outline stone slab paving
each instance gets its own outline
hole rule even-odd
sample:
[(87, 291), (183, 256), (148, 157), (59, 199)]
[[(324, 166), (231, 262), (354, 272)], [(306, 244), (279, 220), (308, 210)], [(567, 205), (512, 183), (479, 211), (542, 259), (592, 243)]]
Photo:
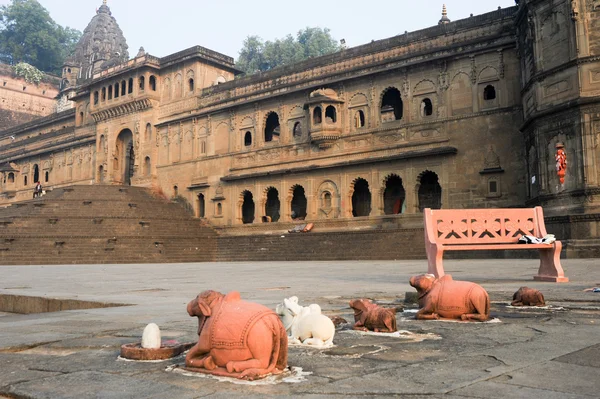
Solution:
[[(229, 398), (237, 396), (256, 398), (404, 397), (417, 398), (598, 398), (600, 392), (600, 294), (582, 292), (586, 288), (600, 285), (600, 268), (595, 260), (567, 260), (564, 265), (571, 282), (567, 284), (540, 283), (531, 281), (539, 262), (531, 260), (466, 260), (446, 262), (446, 270), (457, 279), (475, 281), (488, 289), (492, 302), (492, 316), (501, 320), (496, 323), (458, 323), (414, 320), (414, 313), (398, 313), (398, 328), (419, 334), (433, 334), (442, 338), (421, 341), (357, 334), (343, 328), (337, 331), (334, 348), (321, 350), (289, 347), (289, 364), (310, 373), (302, 382), (271, 385), (241, 385), (166, 371), (167, 366), (184, 362), (182, 357), (159, 363), (138, 363), (117, 360), (120, 344), (139, 341), (145, 324), (153, 321), (161, 326), (163, 338), (189, 342), (196, 339), (196, 321), (187, 315), (185, 305), (202, 290), (240, 291), (244, 299), (260, 302), (272, 308), (285, 297), (297, 295), (303, 304), (318, 302), (326, 314), (352, 319), (348, 300), (364, 296), (386, 303), (402, 303), (406, 292), (412, 292), (407, 279), (426, 270), (425, 261), (216, 263), (195, 264), (48, 266), (0, 267), (0, 295), (17, 295), (126, 304), (130, 306), (24, 315), (0, 312), (0, 398)], [(514, 292), (524, 285), (542, 290), (551, 309), (516, 310), (507, 306)]]

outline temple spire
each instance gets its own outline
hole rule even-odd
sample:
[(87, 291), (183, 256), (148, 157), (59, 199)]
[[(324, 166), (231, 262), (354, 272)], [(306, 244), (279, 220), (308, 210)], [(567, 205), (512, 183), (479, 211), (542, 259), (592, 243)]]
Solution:
[(452, 21), (448, 18), (447, 13), (447, 9), (445, 4), (443, 4), (442, 13), (442, 17), (438, 23), (438, 25), (441, 25), (450, 23)]

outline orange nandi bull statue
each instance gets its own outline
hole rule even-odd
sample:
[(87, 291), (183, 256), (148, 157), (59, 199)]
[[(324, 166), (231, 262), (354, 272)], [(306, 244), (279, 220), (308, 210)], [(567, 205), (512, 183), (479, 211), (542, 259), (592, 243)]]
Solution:
[(410, 285), (417, 289), (419, 296), (419, 304), (420, 310), (416, 313), (416, 318), (422, 320), (453, 319), (460, 319), (464, 321), (485, 321), (489, 319), (490, 307), (490, 302), (488, 294), (480, 285), (470, 282), (454, 281), (451, 276), (447, 274), (437, 280), (433, 274), (423, 274), (425, 275), (415, 276), (410, 279)]
[(281, 374), (287, 366), (288, 344), (286, 331), (278, 316), (271, 310), (260, 304), (242, 301), (238, 292), (231, 292), (226, 295), (213, 291), (204, 291), (187, 305), (188, 315), (198, 317), (198, 342), (187, 354), (185, 363), (188, 370), (221, 376), (250, 380), (262, 378), (270, 374)]
[(353, 327), (354, 330), (365, 331), (370, 331), (388, 333), (397, 332), (396, 312), (395, 309), (383, 308), (367, 299), (356, 299), (350, 301), (349, 305), (354, 311), (354, 315), (355, 323)]

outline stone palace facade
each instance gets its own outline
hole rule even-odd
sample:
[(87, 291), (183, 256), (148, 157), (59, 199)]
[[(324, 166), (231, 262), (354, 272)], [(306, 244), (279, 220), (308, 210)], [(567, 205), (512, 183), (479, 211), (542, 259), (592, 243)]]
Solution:
[[(598, 237), (600, 182), (600, 0), (520, 0), (516, 6), (451, 22), (445, 12), (437, 25), (250, 76), (240, 76), (232, 58), (198, 46), (159, 59), (141, 51), (130, 60), (125, 39), (107, 5), (102, 5), (86, 30), (75, 53), (64, 65), (58, 113), (0, 132), (0, 205), (31, 198), (36, 180), (49, 188), (77, 184), (121, 184), (159, 188), (170, 197), (184, 197), (193, 207), (196, 215), (219, 227), (274, 221), (373, 218), (383, 215), (418, 214), (424, 207), (461, 208), (545, 206), (545, 213), (571, 238)], [(556, 149), (563, 149), (567, 160), (563, 183), (557, 172)]]

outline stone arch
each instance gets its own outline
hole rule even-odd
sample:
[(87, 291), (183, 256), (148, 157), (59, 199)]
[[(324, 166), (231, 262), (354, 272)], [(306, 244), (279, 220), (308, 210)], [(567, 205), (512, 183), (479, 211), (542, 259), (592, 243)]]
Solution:
[(304, 111), (303, 107), (297, 106), (295, 106), (290, 110), (289, 115), (290, 118), (295, 118), (304, 117), (305, 114)]
[(368, 181), (365, 178), (359, 177), (352, 181), (350, 188), (350, 202), (352, 205), (351, 213), (353, 217), (358, 217), (369, 216), (371, 213), (372, 196)]
[(270, 222), (278, 222), (280, 218), (281, 207), (281, 203), (279, 197), (279, 192), (274, 186), (268, 186), (264, 191), (264, 213), (267, 218), (268, 216)]
[(497, 69), (495, 67), (491, 66), (486, 66), (479, 72), (478, 77), (478, 81), (481, 82), (485, 82), (495, 80), (499, 80), (499, 73)]
[(254, 120), (251, 116), (247, 116), (243, 118), (239, 126), (243, 129), (245, 128), (249, 128), (254, 127)]
[(391, 173), (382, 180), (380, 193), (382, 200), (384, 214), (391, 215), (405, 213), (406, 209), (406, 192), (404, 187), (402, 178), (397, 174)]
[(191, 70), (188, 70), (186, 74), (187, 90), (190, 93), (194, 93), (195, 89), (195, 75), (194, 71), (190, 69)]
[(340, 204), (341, 200), (338, 187), (332, 180), (324, 180), (319, 186), (316, 192), (316, 198), (318, 202), (317, 207), (319, 209), (318, 218), (325, 219), (338, 218), (340, 211)]
[(192, 132), (188, 130), (185, 134), (184, 137), (183, 147), (182, 152), (182, 156), (183, 160), (191, 160), (193, 157), (193, 136)]
[(239, 204), (238, 203), (239, 209), (240, 219), (243, 224), (252, 224), (255, 219), (255, 204), (252, 192), (248, 190), (244, 190), (240, 195)]
[(152, 141), (152, 125), (149, 123), (147, 123), (145, 129), (145, 134), (144, 138), (146, 143), (151, 143)]
[(436, 92), (436, 86), (434, 82), (428, 79), (423, 79), (416, 84), (413, 90), (413, 95), (417, 95)]
[(178, 99), (183, 97), (183, 78), (181, 73), (177, 73), (175, 77), (173, 82), (174, 92), (174, 99)]
[(422, 171), (417, 178), (417, 184), (415, 192), (417, 195), (417, 202), (419, 209), (421, 212), (426, 208), (437, 209), (441, 209), (442, 205), (442, 189), (439, 180), (438, 174), (430, 170)]
[(151, 160), (150, 156), (146, 156), (144, 162), (144, 175), (146, 176), (150, 176), (151, 174)]
[(368, 106), (368, 99), (366, 95), (362, 93), (355, 93), (351, 98), (349, 102), (349, 107), (351, 108), (353, 107)]
[(173, 134), (171, 141), (171, 145), (170, 147), (171, 151), (170, 158), (171, 162), (179, 162), (181, 159), (181, 135), (178, 131), (177, 133)]
[(33, 169), (33, 182), (34, 184), (40, 181), (39, 178), (40, 180), (39, 166), (36, 164), (34, 164)]
[(288, 194), (290, 198), (290, 215), (292, 219), (299, 219), (304, 220), (307, 216), (307, 211), (308, 203), (305, 190), (302, 185), (297, 184), (291, 187)]
[(280, 137), (281, 131), (280, 120), (279, 116), (276, 112), (272, 111), (265, 115), (264, 124), (265, 128), (264, 129), (264, 142), (278, 141)]
[(384, 89), (381, 93), (379, 102), (380, 108), (379, 106), (381, 121), (384, 122), (397, 121), (403, 119), (403, 102), (401, 93), (399, 89), (395, 87), (391, 86)]
[(115, 165), (115, 181), (122, 184), (129, 185), (131, 184), (131, 179), (134, 174), (135, 154), (133, 138), (133, 132), (129, 129), (124, 129), (117, 135), (115, 154), (116, 154)]
[(170, 100), (171, 98), (171, 79), (168, 77), (166, 77), (163, 81), (163, 89), (162, 98), (165, 100)]
[(456, 115), (468, 114), (473, 112), (473, 102), (472, 83), (470, 77), (466, 72), (459, 71), (453, 78), (449, 89), (451, 98), (451, 103), (453, 114)]

